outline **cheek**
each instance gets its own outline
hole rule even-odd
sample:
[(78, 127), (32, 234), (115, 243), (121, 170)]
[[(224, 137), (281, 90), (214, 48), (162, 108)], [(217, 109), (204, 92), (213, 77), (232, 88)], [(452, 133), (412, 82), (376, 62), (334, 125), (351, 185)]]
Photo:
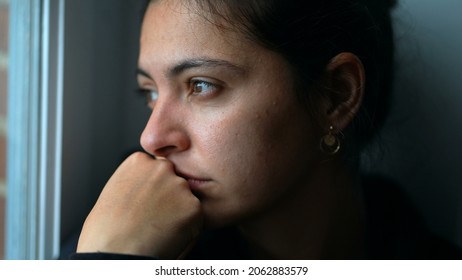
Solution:
[[(210, 195), (210, 199), (203, 202), (204, 210), (212, 224), (233, 223), (253, 216), (263, 211), (281, 199), (284, 195), (298, 184), (306, 179), (307, 173), (305, 169), (313, 156), (308, 152), (309, 133), (299, 133), (308, 130), (300, 116), (291, 115), (290, 110), (270, 109), (257, 111), (253, 110), (239, 112), (221, 119), (203, 131), (206, 137), (203, 143), (206, 148), (204, 155), (207, 159), (207, 164), (215, 177), (219, 186)], [(299, 125), (304, 125), (305, 129), (301, 129)]]
[[(209, 160), (208, 164), (223, 178), (230, 182), (229, 188), (245, 193), (267, 186), (276, 181), (280, 182), (282, 177), (289, 175), (295, 170), (294, 166), (303, 165), (305, 160), (311, 156), (307, 152), (311, 146), (312, 130), (309, 125), (309, 119), (303, 111), (294, 110), (292, 104), (284, 104), (276, 100), (259, 107), (254, 106), (239, 110), (233, 110), (229, 113), (225, 112), (213, 118), (213, 123), (201, 127), (201, 143), (202, 149), (201, 154)], [(242, 186), (250, 185), (247, 189)]]
[(247, 114), (243, 111), (236, 111), (229, 113), (224, 112), (211, 118), (211, 122), (204, 122), (200, 134), (199, 145), (200, 153), (210, 161), (214, 168), (219, 168), (223, 172), (235, 171), (240, 161), (246, 161), (249, 156), (255, 152), (255, 146), (254, 142), (259, 138), (253, 131), (249, 129), (251, 125)]

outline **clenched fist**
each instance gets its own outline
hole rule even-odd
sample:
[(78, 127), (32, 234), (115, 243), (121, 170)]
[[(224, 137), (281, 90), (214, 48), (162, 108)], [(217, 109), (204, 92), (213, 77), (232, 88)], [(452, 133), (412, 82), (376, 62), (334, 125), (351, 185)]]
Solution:
[(173, 164), (166, 160), (157, 160), (144, 153), (136, 152), (124, 161), (109, 180), (85, 222), (79, 239), (77, 252), (103, 252), (150, 256), (168, 259), (178, 258), (192, 245), (202, 229), (202, 215), (200, 201), (192, 193), (186, 180), (176, 175)]

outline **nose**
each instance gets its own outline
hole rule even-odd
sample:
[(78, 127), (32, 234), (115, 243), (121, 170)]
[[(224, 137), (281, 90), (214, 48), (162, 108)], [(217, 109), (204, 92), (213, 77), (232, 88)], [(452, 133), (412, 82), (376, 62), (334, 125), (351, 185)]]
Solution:
[(170, 102), (161, 103), (158, 100), (152, 112), (144, 130), (141, 136), (140, 143), (143, 149), (148, 153), (157, 157), (167, 157), (172, 154), (187, 150), (190, 146), (190, 140), (186, 132), (186, 127), (182, 113), (182, 110)]

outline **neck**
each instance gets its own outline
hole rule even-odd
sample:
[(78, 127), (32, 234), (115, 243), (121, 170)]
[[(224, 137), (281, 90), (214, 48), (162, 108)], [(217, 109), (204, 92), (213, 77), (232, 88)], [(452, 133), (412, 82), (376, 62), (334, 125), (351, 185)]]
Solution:
[(299, 187), (268, 212), (243, 223), (239, 228), (249, 242), (256, 259), (354, 259), (363, 258), (364, 246), (362, 199), (359, 186), (359, 178), (346, 168), (336, 166), (335, 162), (329, 162), (322, 165), (317, 172), (317, 176)]

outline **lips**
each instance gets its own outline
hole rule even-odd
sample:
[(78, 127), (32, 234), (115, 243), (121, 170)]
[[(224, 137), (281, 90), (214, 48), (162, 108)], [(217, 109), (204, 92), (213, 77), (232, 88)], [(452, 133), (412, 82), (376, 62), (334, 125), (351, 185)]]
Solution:
[(205, 184), (211, 181), (210, 179), (202, 178), (191, 175), (188, 174), (180, 171), (176, 171), (176, 174), (180, 177), (184, 178), (188, 183), (192, 191), (195, 192), (199, 191)]
[(193, 191), (196, 191), (200, 189), (204, 184), (208, 182), (208, 181), (203, 180), (191, 179), (187, 179), (187, 181), (190, 187)]

